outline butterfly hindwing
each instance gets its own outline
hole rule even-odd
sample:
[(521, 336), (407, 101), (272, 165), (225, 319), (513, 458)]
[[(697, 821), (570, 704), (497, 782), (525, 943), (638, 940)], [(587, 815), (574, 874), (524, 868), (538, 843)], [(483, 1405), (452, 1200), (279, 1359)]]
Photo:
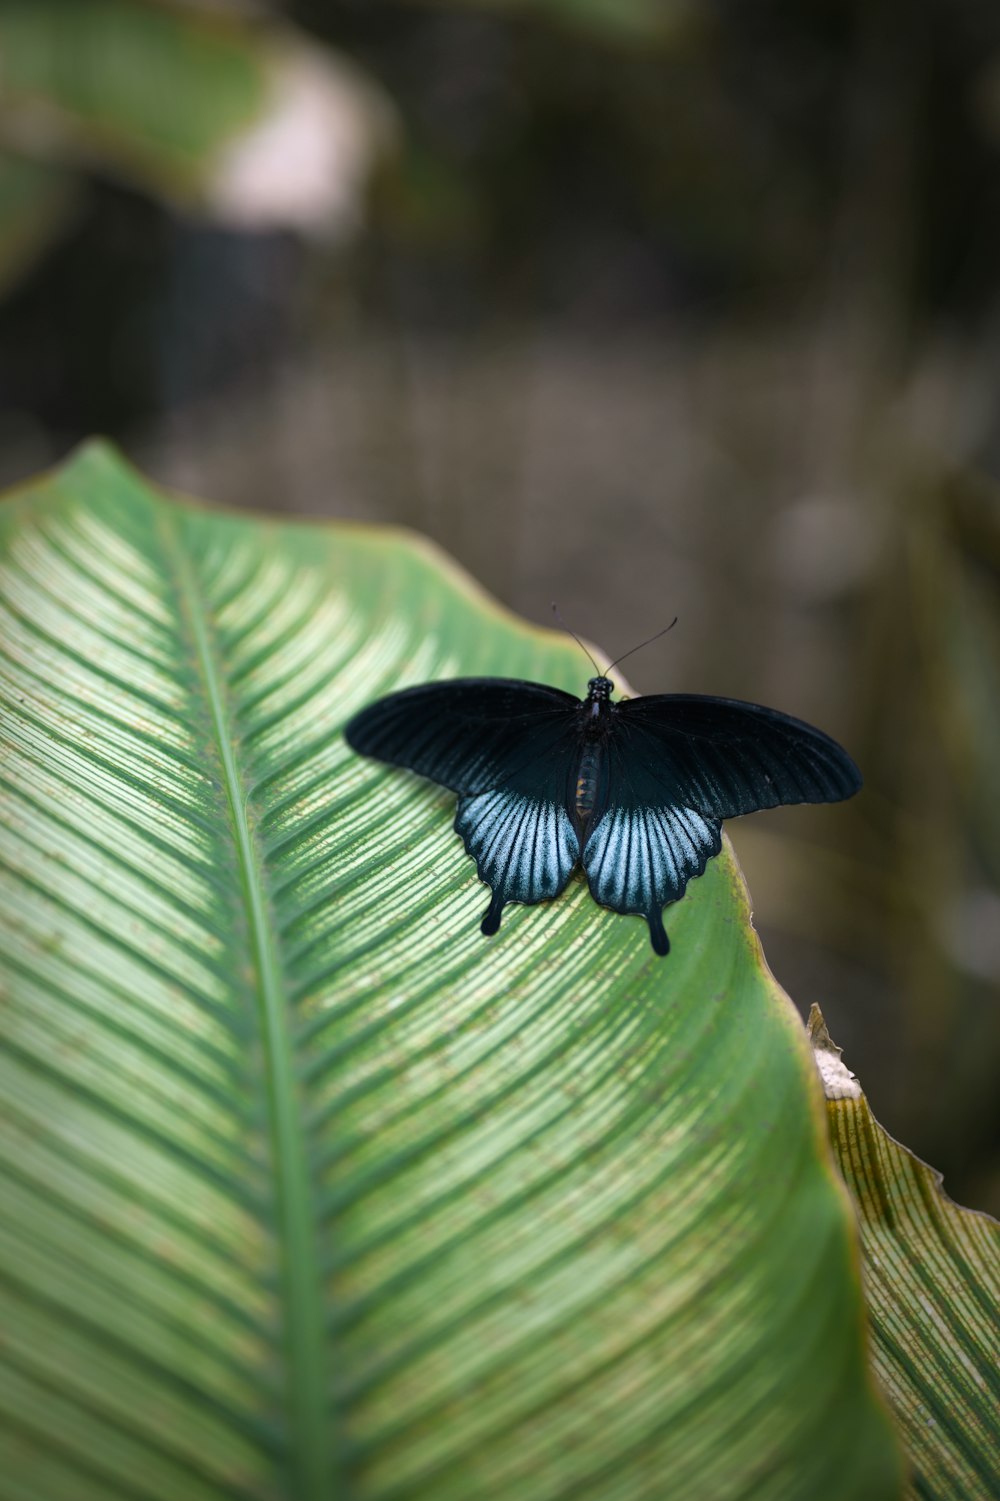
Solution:
[(723, 819), (785, 804), (836, 801), (850, 796), (862, 786), (859, 770), (840, 745), (820, 730), (775, 710), (742, 701), (695, 695), (658, 695), (629, 700), (615, 706), (615, 739), (641, 779), (648, 800), (658, 798), (689, 806), (712, 818)]
[(490, 886), (494, 897), (481, 926), (485, 934), (497, 931), (503, 906), (510, 902), (532, 904), (557, 896), (563, 889), (579, 857), (579, 841), (563, 802), (506, 788), (501, 788), (460, 798), (454, 826), (476, 864), (480, 879)]
[(665, 804), (647, 805), (630, 798), (613, 784), (612, 796), (607, 809), (597, 820), (584, 845), (582, 861), (594, 900), (616, 912), (641, 914), (646, 917), (654, 950), (663, 956), (670, 947), (662, 922), (662, 908), (682, 896), (689, 880), (703, 873), (708, 860), (721, 850), (721, 822), (689, 807)]
[(349, 720), (344, 732), (348, 743), (359, 753), (414, 771), (461, 794), (479, 792), (515, 781), (529, 784), (537, 769), (549, 770), (553, 757), (559, 756), (572, 715), (579, 710), (579, 701), (558, 689), (539, 684), (501, 679), (457, 679), (406, 689), (380, 699)]

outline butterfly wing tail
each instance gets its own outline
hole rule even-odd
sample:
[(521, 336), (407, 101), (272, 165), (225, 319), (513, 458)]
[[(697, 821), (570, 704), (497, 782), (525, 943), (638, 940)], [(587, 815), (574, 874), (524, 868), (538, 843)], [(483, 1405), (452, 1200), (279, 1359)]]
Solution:
[(494, 891), (490, 905), (481, 922), (481, 932), (487, 936), (492, 936), (499, 930), (504, 902), (503, 896)]
[(657, 955), (664, 957), (669, 953), (670, 947), (669, 940), (664, 927), (661, 909), (654, 908), (647, 914), (647, 918), (652, 946)]

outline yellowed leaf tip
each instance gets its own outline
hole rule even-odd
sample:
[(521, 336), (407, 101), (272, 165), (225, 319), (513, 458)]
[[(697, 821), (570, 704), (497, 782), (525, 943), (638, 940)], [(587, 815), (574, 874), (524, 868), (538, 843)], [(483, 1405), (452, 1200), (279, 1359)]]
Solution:
[(857, 1079), (842, 1061), (842, 1050), (832, 1041), (819, 1006), (814, 1003), (811, 1007), (807, 1027), (814, 1056), (827, 1099), (858, 1099), (862, 1097), (861, 1087)]

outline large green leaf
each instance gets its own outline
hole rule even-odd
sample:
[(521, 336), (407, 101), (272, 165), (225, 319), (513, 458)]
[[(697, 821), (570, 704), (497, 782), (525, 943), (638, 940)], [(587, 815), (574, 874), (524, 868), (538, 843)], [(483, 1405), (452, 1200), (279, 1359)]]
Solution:
[(994, 1501), (1000, 1493), (1000, 1223), (957, 1205), (943, 1192), (941, 1176), (888, 1135), (874, 1118), (858, 1081), (841, 1061), (841, 1050), (832, 1042), (818, 1007), (812, 1007), (809, 1031), (824, 1085), (834, 1150), (858, 1211), (862, 1239), (864, 1278), (872, 1328), (875, 1367), (901, 1426), (913, 1469), (910, 1496), (928, 1501)]
[(599, 910), (579, 882), (553, 905), (511, 911), (492, 942), (476, 930), (487, 897), (452, 831), (449, 795), (351, 756), (338, 732), (346, 716), (375, 694), (403, 683), (460, 671), (531, 676), (578, 689), (589, 670), (572, 644), (503, 615), (419, 539), (398, 532), (266, 522), (182, 506), (158, 495), (98, 446), (1, 509), (3, 1056), (0, 1410), (11, 1431), (0, 1496), (24, 1501), (220, 1501), (224, 1497), (552, 1501), (557, 1498), (893, 1498), (902, 1484), (894, 1434), (868, 1375), (851, 1213), (828, 1156), (822, 1102), (803, 1028), (764, 966), (729, 848), (667, 915), (674, 950), (665, 962), (652, 955), (643, 923)]

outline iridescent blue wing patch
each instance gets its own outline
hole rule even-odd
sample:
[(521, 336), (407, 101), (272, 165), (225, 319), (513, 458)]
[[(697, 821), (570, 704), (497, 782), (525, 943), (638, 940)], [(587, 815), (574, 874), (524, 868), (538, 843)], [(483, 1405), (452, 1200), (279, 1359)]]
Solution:
[(592, 895), (598, 903), (622, 914), (639, 914), (647, 918), (653, 950), (664, 956), (670, 949), (662, 918), (662, 907), (681, 898), (689, 880), (702, 874), (708, 861), (721, 850), (721, 822), (691, 808), (680, 806), (649, 806), (633, 800), (619, 765), (613, 776), (610, 804), (588, 836), (581, 859)]
[(475, 860), (480, 879), (492, 888), (492, 902), (481, 924), (483, 933), (492, 934), (498, 931), (502, 909), (507, 903), (533, 904), (559, 895), (579, 859), (579, 840), (564, 803), (503, 787), (479, 794), (460, 798), (454, 826), (463, 839), (467, 852)]

